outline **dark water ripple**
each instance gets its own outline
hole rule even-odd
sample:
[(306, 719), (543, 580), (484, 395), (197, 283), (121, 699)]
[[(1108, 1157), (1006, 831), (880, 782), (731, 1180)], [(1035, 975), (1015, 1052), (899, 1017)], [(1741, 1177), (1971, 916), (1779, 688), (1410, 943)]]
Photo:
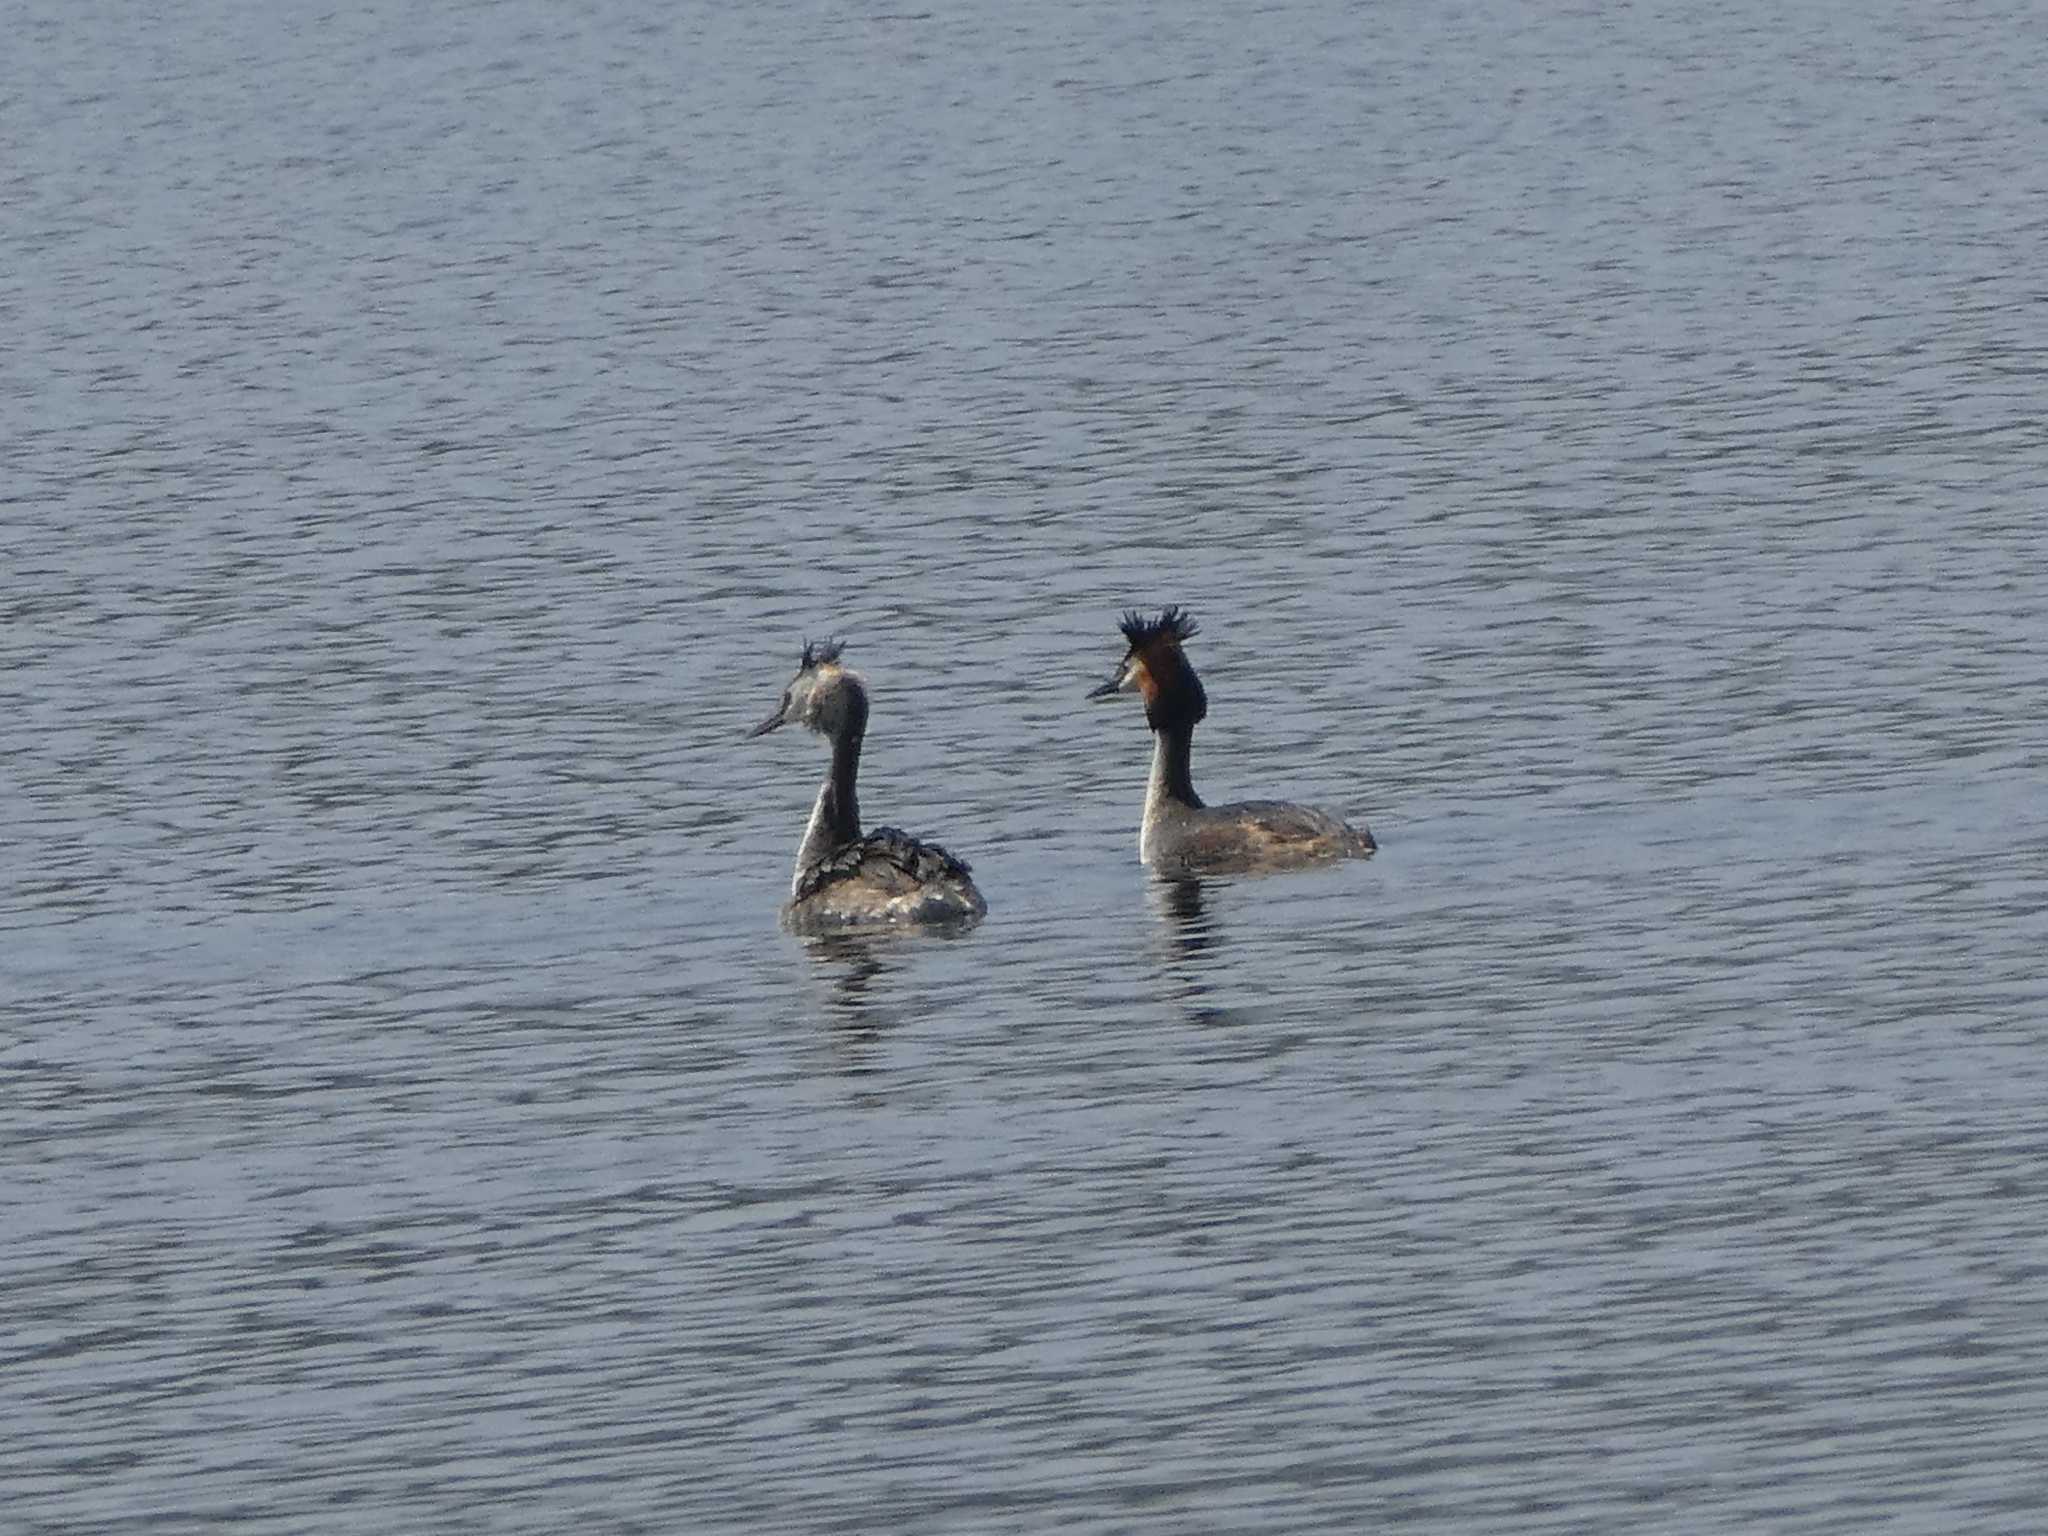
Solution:
[[(2048, 1404), (2043, 683), (2040, 36), (2026, 11), (1342, 7), (586, 10), (515, 4), (315, 15), (209, 3), (161, 17), (28, 5), (0, 64), (0, 707), (0, 1233), (0, 1500), (11, 1531), (1259, 1530), (2037, 1531), (2048, 1499), (2036, 1444)], [(797, 944), (773, 925), (819, 758), (795, 740), (744, 741), (808, 635), (842, 634), (876, 689), (863, 799), (974, 860), (992, 916), (959, 942)], [(1212, 796), (1283, 791), (1371, 820), (1386, 847), (1368, 867), (1189, 891), (1147, 887), (1132, 848), (1146, 742), (1130, 712), (1080, 700), (1115, 658), (1118, 608), (1188, 602), (1212, 702), (1197, 769)]]

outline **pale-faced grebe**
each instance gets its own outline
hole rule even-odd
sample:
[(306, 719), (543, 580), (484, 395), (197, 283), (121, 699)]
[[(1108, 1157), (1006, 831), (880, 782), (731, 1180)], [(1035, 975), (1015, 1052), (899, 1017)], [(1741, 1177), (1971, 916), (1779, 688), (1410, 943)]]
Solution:
[(981, 918), (987, 907), (970, 877), (969, 866), (942, 849), (889, 826), (861, 832), (854, 782), (870, 707), (862, 678), (838, 665), (842, 647), (837, 641), (816, 646), (806, 642), (797, 673), (785, 690), (778, 711), (748, 734), (760, 737), (793, 720), (832, 740), (832, 766), (820, 790), (798, 852), (790, 897), (782, 909), (783, 922), (794, 929), (890, 924), (965, 924)]
[(1206, 715), (1206, 694), (1182, 647), (1197, 627), (1184, 610), (1168, 606), (1156, 620), (1127, 612), (1120, 627), (1130, 646), (1114, 677), (1087, 695), (1094, 699), (1134, 690), (1142, 695), (1155, 744), (1139, 842), (1140, 859), (1162, 874), (1243, 873), (1284, 869), (1373, 853), (1376, 845), (1368, 829), (1354, 828), (1321, 811), (1282, 801), (1249, 801), (1211, 807), (1204, 804), (1193, 788), (1189, 769), (1192, 730)]

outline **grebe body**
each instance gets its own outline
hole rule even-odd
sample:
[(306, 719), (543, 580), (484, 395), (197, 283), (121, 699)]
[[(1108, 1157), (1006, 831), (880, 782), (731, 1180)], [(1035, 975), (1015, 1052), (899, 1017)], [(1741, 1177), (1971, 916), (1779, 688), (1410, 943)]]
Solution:
[(1205, 804), (1192, 786), (1190, 766), (1192, 731), (1206, 715), (1206, 692), (1182, 648), (1196, 627), (1184, 610), (1170, 606), (1154, 620), (1128, 612), (1120, 625), (1129, 647), (1113, 678), (1088, 694), (1094, 699), (1132, 691), (1142, 696), (1155, 742), (1139, 837), (1139, 857), (1157, 872), (1168, 875), (1228, 874), (1279, 871), (1372, 854), (1377, 846), (1369, 830), (1309, 807), (1277, 800), (1255, 800), (1215, 806)]
[(972, 880), (969, 866), (942, 848), (889, 826), (861, 832), (855, 781), (869, 712), (868, 694), (861, 676), (839, 665), (842, 647), (834, 642), (804, 647), (798, 671), (785, 690), (778, 710), (748, 734), (759, 737), (793, 721), (832, 741), (832, 760), (798, 849), (790, 895), (780, 911), (785, 926), (802, 931), (865, 925), (965, 925), (985, 915), (987, 905)]

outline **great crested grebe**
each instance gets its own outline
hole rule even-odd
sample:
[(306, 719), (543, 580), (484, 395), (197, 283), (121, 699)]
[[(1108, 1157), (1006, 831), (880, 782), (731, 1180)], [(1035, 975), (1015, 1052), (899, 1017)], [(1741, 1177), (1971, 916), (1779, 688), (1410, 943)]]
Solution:
[(1212, 807), (1203, 804), (1189, 777), (1192, 730), (1206, 715), (1206, 694), (1182, 647), (1197, 628), (1184, 609), (1169, 606), (1154, 620), (1129, 611), (1120, 623), (1129, 647), (1114, 677), (1088, 694), (1096, 699), (1134, 690), (1142, 695), (1155, 743), (1139, 841), (1140, 859), (1164, 875), (1247, 873), (1295, 868), (1331, 860), (1370, 855), (1377, 847), (1368, 829), (1353, 827), (1319, 810), (1283, 801), (1248, 801)]
[(781, 910), (784, 923), (794, 929), (896, 924), (962, 925), (980, 919), (987, 905), (970, 877), (969, 866), (942, 848), (887, 826), (862, 834), (854, 785), (870, 706), (862, 678), (839, 665), (842, 647), (837, 641), (816, 645), (806, 642), (798, 671), (785, 690), (778, 710), (747, 734), (757, 738), (793, 721), (832, 740), (832, 761), (798, 850), (790, 897)]

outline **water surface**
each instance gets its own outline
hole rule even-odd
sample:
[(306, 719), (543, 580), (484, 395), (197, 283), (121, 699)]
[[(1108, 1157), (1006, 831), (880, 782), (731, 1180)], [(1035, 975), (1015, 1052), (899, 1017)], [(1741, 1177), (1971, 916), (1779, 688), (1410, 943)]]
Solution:
[[(2028, 10), (1443, 7), (1060, 5), (920, 11), (531, 5), (306, 13), (215, 1), (170, 12), (18, 6), (0, 79), (0, 569), (0, 1106), (5, 1506), (24, 1531), (847, 1530), (2033, 1531), (2048, 1508), (2043, 818), (2042, 37)], [(823, 753), (791, 733), (745, 742), (809, 638), (832, 633), (875, 690), (862, 805), (971, 859), (992, 913), (964, 940), (803, 945), (774, 924)], [(1372, 823), (1380, 857), (1293, 879), (1154, 888), (1134, 858), (1147, 740), (1130, 701), (1082, 701), (1118, 657), (1121, 607), (1189, 604), (1211, 702), (1194, 767), (1209, 797), (1287, 794)]]

